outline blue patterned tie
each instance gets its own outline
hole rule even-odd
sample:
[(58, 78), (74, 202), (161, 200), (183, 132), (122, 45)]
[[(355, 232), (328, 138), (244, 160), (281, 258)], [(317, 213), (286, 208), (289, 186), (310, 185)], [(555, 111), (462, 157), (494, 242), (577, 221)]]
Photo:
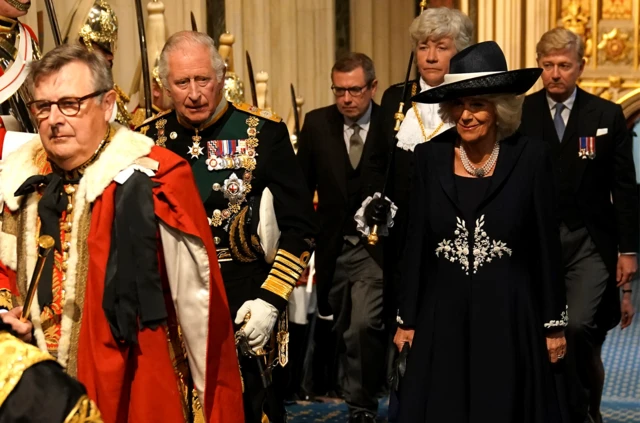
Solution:
[(565, 124), (562, 116), (562, 112), (566, 106), (562, 103), (557, 103), (555, 106), (554, 125), (560, 142), (562, 142), (563, 137), (565, 130)]

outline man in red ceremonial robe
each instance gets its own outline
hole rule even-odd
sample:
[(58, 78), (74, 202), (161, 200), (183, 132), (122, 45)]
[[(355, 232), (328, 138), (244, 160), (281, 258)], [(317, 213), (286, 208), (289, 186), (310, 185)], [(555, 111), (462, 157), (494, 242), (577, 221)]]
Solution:
[[(110, 69), (103, 57), (87, 51), (81, 45), (61, 45), (31, 65), (27, 84), (35, 100), (28, 104), (38, 122), (40, 135), (7, 157), (0, 176), (0, 192), (3, 202), (0, 229), (0, 259), (6, 268), (0, 274), (0, 316), (24, 340), (53, 355), (66, 371), (86, 386), (88, 397), (96, 402), (106, 423), (180, 422), (197, 421), (228, 423), (243, 422), (241, 384), (229, 310), (212, 239), (204, 210), (188, 163), (169, 151), (155, 146), (152, 140), (117, 124), (109, 124), (116, 96)], [(51, 235), (56, 245), (47, 257), (27, 322), (19, 320), (38, 254), (37, 239), (43, 235)]]

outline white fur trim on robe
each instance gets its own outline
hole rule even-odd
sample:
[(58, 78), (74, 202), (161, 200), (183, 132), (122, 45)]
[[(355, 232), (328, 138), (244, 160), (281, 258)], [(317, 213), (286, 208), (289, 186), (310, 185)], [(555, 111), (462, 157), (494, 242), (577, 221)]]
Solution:
[(17, 269), (17, 240), (16, 236), (2, 232), (0, 230), (0, 260), (3, 264), (9, 268), (14, 271)]
[[(58, 361), (64, 368), (67, 364), (74, 313), (76, 280), (79, 253), (78, 248), (79, 242), (77, 232), (80, 219), (86, 207), (95, 201), (113, 181), (118, 174), (141, 158), (149, 154), (154, 143), (150, 138), (113, 123), (117, 131), (98, 159), (86, 168), (78, 186), (75, 199), (73, 226), (67, 273), (63, 288), (65, 292), (61, 325), (61, 333), (58, 345)], [(4, 160), (2, 172), (0, 176), (0, 193), (10, 211), (15, 212), (21, 205), (23, 197), (15, 197), (14, 192), (29, 177), (37, 174), (38, 170), (35, 165), (35, 157), (43, 148), (38, 136), (11, 154)], [(35, 267), (37, 251), (36, 242), (37, 205), (38, 199), (37, 195), (28, 195), (26, 206), (26, 233), (21, 234), (25, 239), (27, 276), (29, 281)], [(40, 319), (40, 309), (36, 296), (31, 308), (31, 317), (37, 344), (43, 351), (47, 350)], [(0, 254), (4, 253), (0, 247)]]

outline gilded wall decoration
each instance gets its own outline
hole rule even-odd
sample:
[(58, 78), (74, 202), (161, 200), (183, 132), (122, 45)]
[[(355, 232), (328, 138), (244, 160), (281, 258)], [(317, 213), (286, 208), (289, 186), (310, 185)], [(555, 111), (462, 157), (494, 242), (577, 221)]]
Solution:
[(616, 102), (633, 90), (637, 90), (640, 89), (640, 79), (631, 77), (630, 78), (626, 78), (619, 75), (609, 75), (608, 77), (604, 77), (581, 78), (578, 82), (580, 87), (593, 94), (605, 99)]
[(615, 28), (610, 31), (602, 34), (601, 40), (598, 44), (599, 60), (606, 60), (615, 64), (626, 63), (630, 64), (632, 59), (629, 53), (634, 49), (628, 33), (618, 28)]
[[(580, 36), (583, 40), (585, 44), (585, 53), (584, 55), (587, 62), (593, 53), (593, 42), (591, 38), (591, 25), (588, 5), (588, 1), (570, 0), (567, 2), (563, 2), (563, 6), (562, 10), (561, 19), (562, 26)], [(586, 7), (584, 7), (583, 3), (587, 3)]]
[(632, 19), (632, 0), (603, 0), (602, 5), (602, 20), (625, 20)]

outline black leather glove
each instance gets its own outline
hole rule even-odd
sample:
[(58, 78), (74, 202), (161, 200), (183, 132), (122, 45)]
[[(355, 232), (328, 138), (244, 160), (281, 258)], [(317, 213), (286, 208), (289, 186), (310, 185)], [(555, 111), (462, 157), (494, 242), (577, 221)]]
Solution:
[(403, 346), (402, 350), (399, 354), (394, 363), (393, 370), (391, 374), (389, 379), (390, 387), (396, 391), (399, 391), (400, 382), (406, 371), (407, 360), (410, 350), (409, 342), (405, 342)]
[(378, 225), (379, 226), (387, 224), (387, 217), (390, 210), (391, 204), (388, 200), (381, 198), (373, 198), (371, 202), (366, 206), (364, 212), (364, 216), (368, 226)]

